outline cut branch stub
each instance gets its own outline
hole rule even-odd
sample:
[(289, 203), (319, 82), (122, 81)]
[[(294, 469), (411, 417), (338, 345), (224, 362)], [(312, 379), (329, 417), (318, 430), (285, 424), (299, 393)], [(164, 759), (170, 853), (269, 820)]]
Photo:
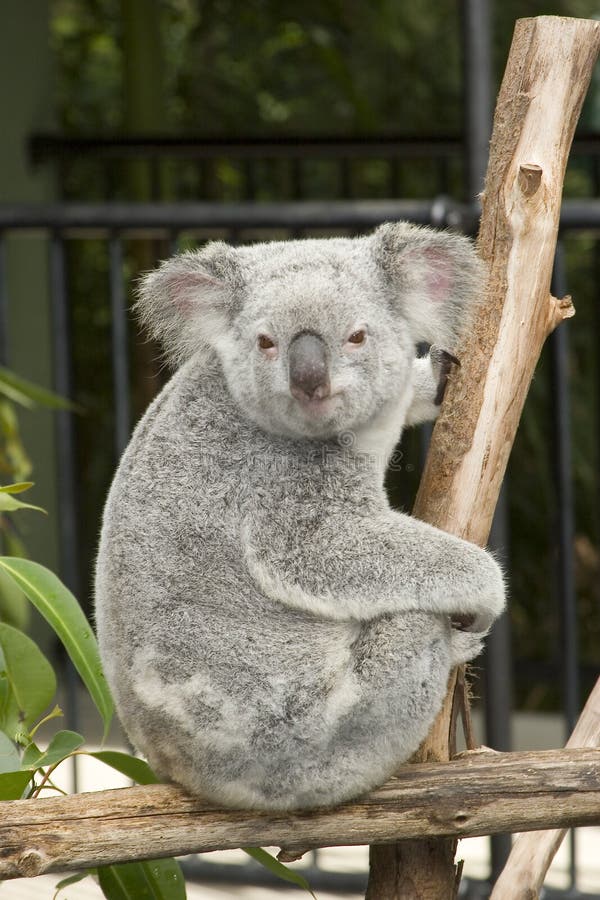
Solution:
[(536, 164), (531, 163), (529, 164), (522, 164), (519, 169), (519, 174), (518, 179), (520, 187), (526, 197), (531, 197), (536, 193), (540, 186), (543, 172), (542, 168)]

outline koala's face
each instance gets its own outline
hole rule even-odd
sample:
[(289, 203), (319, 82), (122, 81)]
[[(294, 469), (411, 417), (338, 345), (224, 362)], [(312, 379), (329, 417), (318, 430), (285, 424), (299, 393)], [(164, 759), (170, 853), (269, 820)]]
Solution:
[(374, 265), (349, 241), (307, 241), (280, 245), (275, 255), (255, 252), (259, 247), (238, 250), (245, 273), (245, 297), (231, 327), (215, 342), (231, 392), (242, 410), (266, 430), (285, 435), (322, 438), (353, 430), (368, 421), (385, 403), (400, 398), (411, 389), (409, 378), (415, 347), (406, 321), (393, 315)]
[(295, 437), (326, 438), (364, 425), (391, 401), (399, 402), (412, 390), (410, 375), (417, 342), (426, 341), (451, 350), (480, 282), (481, 266), (468, 239), (455, 235), (399, 223), (382, 226), (369, 237), (278, 242), (233, 248), (216, 242), (197, 252), (187, 253), (166, 262), (142, 281), (138, 308), (154, 335), (163, 341), (171, 357), (180, 362), (209, 345), (218, 353), (230, 392), (244, 413), (268, 431)]

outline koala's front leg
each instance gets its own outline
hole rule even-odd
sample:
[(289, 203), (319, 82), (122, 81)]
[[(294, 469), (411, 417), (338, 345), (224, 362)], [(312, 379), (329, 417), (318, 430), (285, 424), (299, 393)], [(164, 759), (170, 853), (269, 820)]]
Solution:
[(243, 524), (242, 541), (247, 567), (264, 594), (289, 606), (336, 619), (370, 620), (384, 614), (416, 611), (443, 614), (455, 621), (469, 620), (469, 631), (486, 632), (504, 607), (504, 588), (501, 570), (491, 555), (477, 546), (406, 515), (389, 510), (358, 510), (353, 505), (341, 503), (322, 512), (317, 521), (302, 521), (301, 512), (288, 508), (289, 518), (261, 510)]
[(413, 399), (407, 412), (406, 425), (414, 425), (433, 420), (437, 417), (452, 366), (460, 364), (455, 356), (440, 348), (432, 346), (427, 356), (418, 358), (414, 361), (412, 372), (413, 380)]

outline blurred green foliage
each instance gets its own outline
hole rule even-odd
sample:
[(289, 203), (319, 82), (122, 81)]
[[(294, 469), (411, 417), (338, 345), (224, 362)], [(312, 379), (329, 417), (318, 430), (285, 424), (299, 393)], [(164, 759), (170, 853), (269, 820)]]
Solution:
[[(464, 121), (459, 6), (454, 0), (373, 0), (307, 0), (302, 4), (281, 0), (146, 0), (53, 0), (52, 39), (57, 65), (56, 112), (61, 131), (69, 135), (137, 131), (231, 137), (294, 135), (459, 135)], [(560, 662), (560, 630), (556, 593), (556, 507), (549, 412), (551, 403), (548, 352), (546, 347), (530, 394), (509, 469), (510, 570), (515, 654), (519, 659)], [(581, 655), (590, 681), (600, 664), (599, 452), (598, 283), (600, 252), (596, 233), (569, 234), (565, 241), (569, 288), (575, 299), (578, 316), (569, 324), (570, 364), (576, 516), (576, 556)], [(107, 452), (113, 435), (107, 243), (89, 240), (71, 247), (69, 272), (73, 303), (77, 400), (89, 413), (78, 425), (84, 553), (81, 566), (87, 581), (92, 567), (101, 505), (115, 461)], [(138, 162), (118, 160), (100, 162), (90, 156), (61, 166), (61, 189), (67, 199), (211, 199), (227, 202), (253, 196), (258, 202), (298, 197), (298, 168), (287, 161), (259, 160), (254, 166), (226, 157), (202, 162), (165, 157), (144, 182)], [(410, 161), (309, 159), (301, 164), (302, 198), (432, 197), (443, 192), (461, 200), (464, 191), (462, 161), (457, 155), (444, 163), (418, 158)], [(493, 4), (493, 58), (497, 85), (502, 75), (516, 17), (545, 14), (592, 16), (600, 12), (600, 0), (505, 0)], [(145, 344), (131, 324), (132, 385), (136, 418), (160, 382), (157, 349)], [(406, 436), (402, 471), (389, 482), (394, 499), (410, 507), (419, 472), (420, 436)], [(541, 670), (518, 680), (518, 701), (523, 706), (550, 708), (558, 702), (558, 689)], [(600, 166), (578, 157), (570, 163), (565, 190), (568, 196), (598, 196)], [(138, 271), (171, 252), (167, 242), (129, 241), (126, 247), (126, 290)], [(582, 116), (585, 128), (599, 127), (600, 90), (595, 79)], [(149, 49), (157, 39), (162, 50), (156, 69), (130, 63), (141, 58), (142, 23)], [(131, 109), (134, 95), (143, 106), (143, 115)], [(181, 235), (180, 246), (191, 238)]]

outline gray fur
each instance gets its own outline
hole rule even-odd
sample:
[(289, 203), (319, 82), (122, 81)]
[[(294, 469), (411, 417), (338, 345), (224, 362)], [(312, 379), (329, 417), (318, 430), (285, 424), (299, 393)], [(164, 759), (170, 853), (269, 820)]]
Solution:
[[(416, 360), (415, 344), (424, 340), (452, 350), (472, 308), (482, 270), (467, 239), (398, 222), (363, 238), (295, 241), (233, 248), (218, 243), (168, 261), (141, 282), (139, 312), (180, 368), (138, 425), (120, 464), (106, 506), (97, 569), (97, 623), (103, 663), (126, 731), (157, 772), (211, 801), (227, 806), (281, 809), (329, 805), (355, 796), (381, 783), (417, 749), (440, 707), (451, 667), (478, 654), (484, 634), (503, 607), (503, 582), (498, 566), (487, 552), (390, 508), (383, 489), (384, 469), (405, 423), (435, 416), (440, 354)], [(328, 364), (327, 397), (291, 396), (287, 360), (288, 346), (301, 331), (319, 336), (296, 345), (295, 370), (304, 386), (310, 366)], [(471, 632), (454, 631), (452, 616), (473, 616)]]

